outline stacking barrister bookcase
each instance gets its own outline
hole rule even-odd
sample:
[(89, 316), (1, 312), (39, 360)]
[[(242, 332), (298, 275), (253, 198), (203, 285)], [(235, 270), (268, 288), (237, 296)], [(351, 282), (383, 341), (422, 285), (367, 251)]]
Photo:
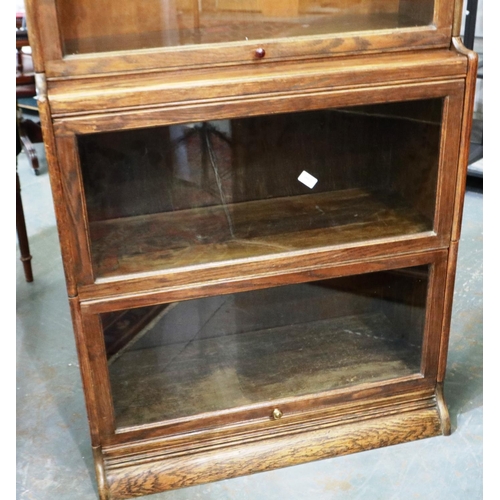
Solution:
[(477, 61), (459, 40), (460, 0), (149, 0), (28, 0), (28, 26), (37, 75), (39, 103), (69, 297), (101, 499), (121, 499), (449, 433), (450, 425), (443, 390)]

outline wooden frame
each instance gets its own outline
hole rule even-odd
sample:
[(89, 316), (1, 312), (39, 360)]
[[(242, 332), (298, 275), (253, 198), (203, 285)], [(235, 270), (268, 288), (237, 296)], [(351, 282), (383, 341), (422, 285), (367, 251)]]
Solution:
[[(28, 22), (33, 49), (39, 104), (73, 324), (88, 415), (100, 498), (104, 500), (127, 498), (443, 434), (450, 434), (450, 423), (443, 393), (455, 272), (466, 176), (477, 56), (463, 47), (458, 37), (462, 0), (436, 0), (432, 26), (279, 39), (184, 46), (65, 56), (55, 0), (27, 0)], [(100, 275), (93, 266), (89, 218), (77, 142), (87, 135), (185, 123), (427, 99), (442, 99), (442, 117), (437, 174), (433, 227), (415, 233), (308, 247), (241, 258)], [(429, 266), (423, 336), (420, 371), (356, 385), (274, 398), (227, 408), (121, 426), (116, 423), (101, 314), (218, 296), (401, 269), (423, 265)], [(284, 2), (276, 2), (274, 15), (283, 11)], [(255, 49), (265, 48), (265, 57), (256, 57)], [(271, 417), (278, 406), (284, 418)]]
[[(440, 350), (441, 338), (446, 335), (442, 328), (444, 298), (441, 292), (447, 273), (447, 250), (440, 250), (373, 262), (331, 267), (315, 279), (431, 263), (421, 374), (408, 377), (332, 391), (318, 395), (267, 402), (261, 404), (166, 422), (121, 429), (115, 429), (111, 394), (101, 328), (96, 312), (130, 306), (127, 300), (102, 305), (83, 301), (74, 318), (82, 318), (75, 325), (80, 346), (84, 388), (87, 401), (92, 401), (93, 421), (96, 426), (93, 443), (103, 498), (123, 498), (206, 482), (311, 460), (349, 453), (380, 446), (380, 433), (385, 445), (449, 433), (450, 424), (441, 389), (436, 380), (438, 366), (444, 353)], [(269, 417), (276, 406), (287, 416), (277, 421)], [(214, 465), (222, 461), (227, 468), (221, 471)], [(286, 283), (295, 282), (296, 277), (287, 276)], [(189, 436), (196, 432), (196, 444)]]
[[(288, 272), (295, 270), (300, 257), (300, 269), (319, 270), (327, 264), (380, 257), (396, 253), (446, 247), (450, 237), (452, 220), (454, 166), (457, 160), (459, 132), (452, 124), (461, 119), (461, 108), (463, 97), (463, 84), (459, 82), (445, 81), (422, 84), (409, 84), (353, 90), (323, 90), (319, 92), (286, 96), (272, 96), (244, 101), (225, 101), (222, 105), (218, 103), (194, 104), (169, 109), (155, 108), (149, 111), (142, 109), (136, 113), (104, 114), (87, 117), (70, 118), (55, 122), (62, 185), (67, 186), (65, 199), (69, 218), (74, 221), (71, 226), (72, 231), (66, 236), (79, 257), (75, 262), (79, 266), (70, 271), (79, 284), (79, 293), (82, 299), (108, 297), (119, 287), (121, 294), (134, 294), (138, 290), (149, 290), (158, 295), (166, 282), (170, 288), (184, 289), (192, 280), (191, 275), (194, 270), (205, 277), (198, 284), (211, 288), (213, 280), (238, 283), (238, 277), (251, 276), (255, 279), (269, 276), (269, 264), (273, 261), (273, 267)], [(389, 102), (432, 97), (445, 98), (441, 143), (441, 156), (437, 192), (434, 231), (417, 235), (360, 244), (293, 252), (260, 258), (246, 259), (240, 263), (233, 261), (207, 266), (198, 266), (138, 275), (126, 275), (113, 278), (101, 278), (93, 275), (88, 226), (75, 135), (96, 130), (104, 131), (123, 130), (135, 127), (169, 124), (260, 114), (264, 108), (267, 112), (283, 112), (295, 109), (317, 109), (366, 103)]]
[[(102, 498), (123, 498), (191, 485), (316, 459), (349, 453), (380, 446), (380, 432), (384, 433), (384, 445), (448, 433), (450, 424), (441, 389), (437, 382), (437, 368), (445, 354), (440, 348), (445, 333), (444, 297), (441, 291), (446, 280), (448, 253), (446, 249), (362, 263), (331, 267), (312, 279), (318, 279), (426, 264), (431, 264), (421, 373), (408, 377), (332, 391), (323, 394), (268, 402), (261, 404), (166, 422), (115, 430), (112, 401), (101, 327), (96, 313), (132, 306), (129, 300), (101, 303), (72, 301), (86, 401), (91, 403), (93, 444)], [(277, 406), (287, 417), (276, 421), (268, 417)], [(283, 283), (299, 282), (312, 277), (283, 276)], [(219, 472), (211, 466), (223, 462), (230, 468)], [(196, 447), (189, 435), (196, 431)], [(178, 297), (173, 294), (161, 300), (174, 300)], [(248, 455), (261, 457), (248, 461)]]
[[(141, 75), (118, 75), (113, 77), (113, 86), (108, 88), (107, 77), (100, 76), (67, 80), (48, 80), (47, 89), (51, 96), (51, 112), (58, 125), (60, 134), (67, 125), (70, 132), (73, 120), (80, 123), (79, 134), (91, 131), (82, 127), (86, 122), (81, 120), (88, 115), (96, 116), (105, 113), (118, 113), (125, 116), (139, 108), (153, 112), (159, 108), (179, 108), (182, 104), (201, 105), (211, 102), (224, 104), (228, 100), (241, 102), (259, 97), (264, 98), (272, 94), (283, 99), (289, 96), (339, 90), (357, 89), (366, 86), (366, 82), (376, 82), (378, 86), (403, 84), (413, 82), (429, 82), (457, 78), (467, 75), (467, 60), (448, 50), (432, 50), (423, 53), (413, 52), (402, 54), (382, 54), (375, 56), (357, 56), (349, 59), (341, 58), (318, 61), (306, 61), (299, 64), (286, 62), (256, 68), (246, 66), (231, 68), (181, 70), (174, 72), (163, 72)], [(78, 92), (73, 91), (76, 84)]]
[[(333, 402), (344, 401), (345, 398), (359, 400), (363, 393), (371, 393), (374, 388), (377, 393), (386, 392), (388, 396), (393, 390), (394, 380), (385, 383), (366, 384), (359, 388), (336, 390), (319, 398), (310, 396), (283, 401), (276, 401), (255, 405), (255, 409), (244, 408), (218, 413), (210, 419), (205, 416), (184, 418), (167, 424), (161, 422), (131, 429), (115, 429), (111, 393), (101, 325), (97, 313), (121, 310), (132, 306), (129, 300), (124, 299), (108, 302), (81, 301), (83, 341), (88, 355), (89, 372), (99, 381), (99, 390), (93, 394), (96, 383), (86, 384), (86, 393), (97, 402), (96, 406), (100, 424), (101, 444), (112, 445), (153, 436), (161, 436), (192, 431), (198, 428), (210, 428), (216, 423), (220, 426), (234, 424), (241, 420), (249, 420), (262, 419), (263, 414), (267, 416), (277, 404), (287, 410), (300, 400), (300, 410), (313, 411), (331, 406)], [(308, 273), (284, 275), (274, 286), (312, 281), (369, 272), (388, 270), (431, 264), (426, 308), (427, 312), (421, 370), (421, 374), (409, 377), (407, 381), (394, 381), (403, 387), (407, 384), (414, 388), (431, 387), (435, 385), (439, 352), (440, 338), (435, 332), (439, 331), (443, 320), (442, 313), (444, 297), (439, 292), (445, 279), (447, 251), (442, 250), (431, 252), (423, 252), (410, 257), (404, 256), (381, 259), (367, 263), (361, 263), (330, 267), (311, 277)], [(181, 300), (179, 294), (164, 294), (161, 300), (171, 302), (203, 296), (194, 291), (183, 293)], [(265, 285), (255, 282), (245, 288), (237, 288), (238, 292), (259, 289)], [(226, 287), (218, 293), (228, 294), (234, 292), (234, 288)], [(222, 418), (222, 413), (226, 413), (226, 419)], [(158, 300), (149, 304), (159, 304)]]
[[(35, 67), (37, 71), (45, 71), (48, 78), (63, 78), (84, 75), (110, 74), (140, 71), (156, 71), (160, 68), (178, 69), (184, 67), (204, 66), (209, 67), (239, 64), (261, 64), (262, 60), (255, 57), (255, 50), (262, 45), (262, 41), (247, 41), (197, 46), (184, 46), (127, 51), (127, 57), (123, 58), (123, 52), (112, 52), (65, 56), (63, 52), (63, 43), (61, 38), (56, 39), (53, 34), (62, 32), (59, 23), (55, 0), (29, 0), (27, 7), (30, 19), (43, 18), (44, 22), (37, 30), (38, 43), (44, 47), (43, 68), (41, 59)], [(424, 27), (393, 29), (325, 35), (307, 36), (288, 39), (267, 39), (264, 44), (266, 52), (265, 61), (273, 62), (328, 57), (350, 53), (364, 54), (406, 50), (410, 46), (415, 49), (444, 48), (449, 47), (454, 11), (448, 0), (435, 0), (433, 25)]]

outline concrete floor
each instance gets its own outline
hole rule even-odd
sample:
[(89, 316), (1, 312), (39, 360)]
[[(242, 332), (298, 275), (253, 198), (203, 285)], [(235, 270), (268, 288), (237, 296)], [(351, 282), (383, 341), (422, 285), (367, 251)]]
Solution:
[[(205, 499), (209, 500), (358, 499), (383, 500), (418, 499), (473, 500), (483, 498), (483, 349), (482, 240), (483, 200), (482, 191), (468, 191), (466, 196), (462, 238), (460, 247), (447, 376), (445, 392), (452, 420), (452, 435), (405, 444), (190, 488), (149, 496), (150, 500), (180, 500)], [(41, 173), (37, 178), (31, 171), (25, 155), (21, 153), (18, 167), (33, 259), (34, 283), (25, 283), (21, 263), (17, 260), (17, 498), (25, 500), (91, 500), (97, 497), (86, 415), (67, 300), (46, 164), (42, 158)], [(38, 146), (39, 152), (43, 158), (43, 148)]]

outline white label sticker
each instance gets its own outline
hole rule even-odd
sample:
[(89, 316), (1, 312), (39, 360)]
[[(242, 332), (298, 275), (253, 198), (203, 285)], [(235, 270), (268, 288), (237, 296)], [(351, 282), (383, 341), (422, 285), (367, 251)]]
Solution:
[(311, 189), (315, 186), (318, 181), (318, 179), (317, 179), (306, 171), (302, 171), (302, 172), (298, 178), (299, 181)]

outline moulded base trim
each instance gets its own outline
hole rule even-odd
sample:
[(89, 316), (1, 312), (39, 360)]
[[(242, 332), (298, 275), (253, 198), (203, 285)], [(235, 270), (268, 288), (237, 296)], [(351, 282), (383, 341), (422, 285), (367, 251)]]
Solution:
[(112, 453), (97, 451), (96, 462), (100, 496), (102, 500), (123, 499), (225, 479), (372, 449), (449, 433), (449, 419), (441, 391), (439, 387), (431, 396), (422, 394), (421, 400), (409, 399), (404, 402), (395, 400), (393, 404), (385, 405), (383, 411), (376, 404), (350, 415), (345, 415), (341, 418), (322, 419), (313, 425), (308, 425), (301, 431), (295, 427), (287, 434), (285, 426), (277, 437), (270, 435), (253, 439), (249, 437), (218, 446), (213, 443), (200, 443), (200, 448), (192, 448), (188, 453), (171, 453), (168, 446), (159, 449), (157, 444), (148, 451), (143, 445), (140, 453), (130, 455), (130, 450), (121, 457), (115, 448)]

